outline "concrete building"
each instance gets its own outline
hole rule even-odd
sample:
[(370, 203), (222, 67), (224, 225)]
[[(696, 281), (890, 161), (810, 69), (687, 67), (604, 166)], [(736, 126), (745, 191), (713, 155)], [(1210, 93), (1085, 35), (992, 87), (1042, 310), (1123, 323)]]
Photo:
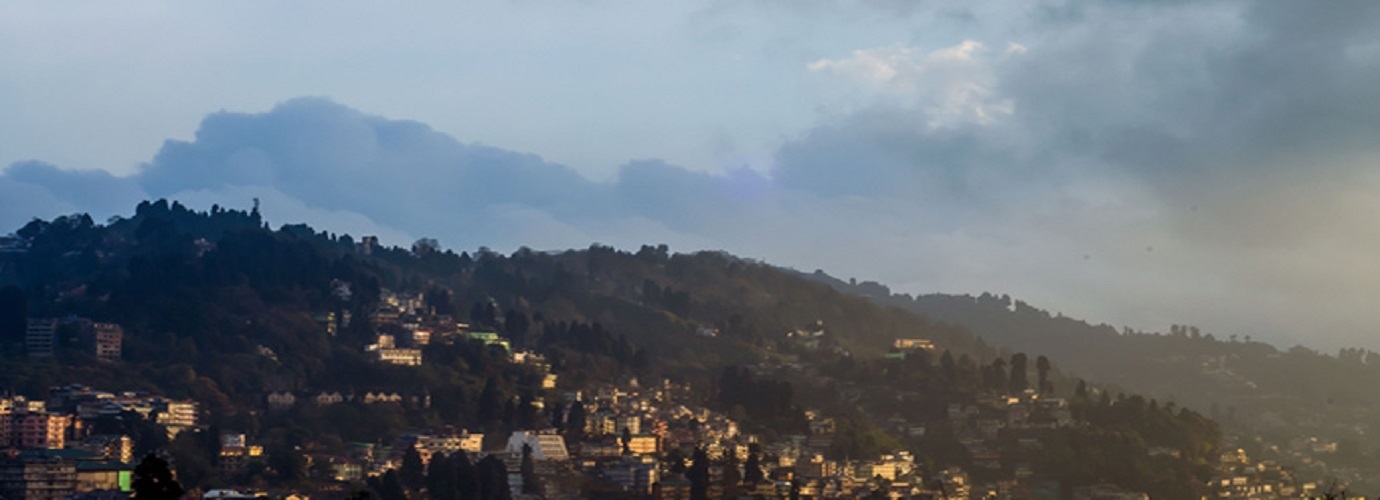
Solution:
[(122, 350), (123, 328), (116, 324), (106, 323), (95, 323), (94, 328), (94, 353), (97, 359), (103, 362), (115, 362), (121, 360)]
[(563, 437), (553, 431), (548, 432), (522, 431), (515, 431), (510, 436), (507, 446), (507, 452), (521, 454), (524, 444), (531, 446), (533, 460), (566, 460), (570, 458)]
[(25, 347), (29, 357), (36, 358), (52, 357), (54, 353), (54, 342), (58, 321), (53, 318), (30, 318), (27, 322), (27, 326), (25, 338)]
[(0, 498), (31, 500), (63, 500), (76, 492), (77, 475), (74, 461), (55, 457), (19, 453), (0, 458)]
[(23, 412), (10, 415), (10, 442), (21, 448), (30, 449), (60, 449), (66, 446), (66, 432), (72, 422), (71, 417), (45, 412)]
[(182, 431), (198, 425), (199, 404), (192, 401), (177, 401), (160, 398), (154, 398), (151, 402), (155, 416), (155, 423), (163, 425), (167, 431), (170, 439)]

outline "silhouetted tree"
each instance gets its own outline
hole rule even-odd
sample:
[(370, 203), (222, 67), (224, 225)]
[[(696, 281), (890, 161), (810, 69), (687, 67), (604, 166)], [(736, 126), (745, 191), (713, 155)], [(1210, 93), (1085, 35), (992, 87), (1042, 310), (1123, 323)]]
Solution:
[(583, 403), (577, 400), (571, 404), (565, 427), (568, 434), (578, 441), (583, 435), (586, 423), (586, 411)]
[(686, 472), (686, 477), (691, 482), (690, 494), (691, 500), (707, 500), (708, 496), (708, 489), (710, 477), (709, 470), (709, 459), (706, 452), (703, 447), (696, 447), (692, 458), (692, 462)]
[(523, 481), (522, 490), (523, 494), (535, 494), (539, 492), (539, 489), (532, 456), (532, 449), (530, 444), (524, 443), (522, 450), (522, 457), (520, 473)]
[(764, 480), (765, 476), (760, 463), (759, 454), (755, 449), (750, 451), (748, 456), (744, 464), (744, 480), (746, 484), (754, 485)]
[(1029, 388), (1027, 368), (1027, 356), (1023, 353), (1017, 353), (1012, 356), (1010, 365), (1009, 386), (1010, 393), (1019, 393)]
[(167, 461), (153, 454), (148, 454), (136, 467), (134, 471), (134, 477), (131, 487), (134, 493), (132, 498), (139, 500), (176, 500), (184, 494), (184, 490), (174, 477)]
[(419, 453), (415, 446), (409, 446), (404, 454), (401, 465), (399, 469), (400, 478), (406, 488), (413, 491), (420, 490), (425, 484), (425, 473), (424, 466)]
[(494, 455), (489, 455), (476, 464), (479, 473), (480, 485), (480, 500), (510, 500), (512, 497), (507, 478), (507, 469), (502, 460)]
[(1053, 392), (1053, 385), (1048, 379), (1048, 375), (1051, 368), (1051, 364), (1048, 358), (1044, 354), (1037, 357), (1036, 367), (1037, 369), (1038, 391), (1044, 394), (1048, 394)]

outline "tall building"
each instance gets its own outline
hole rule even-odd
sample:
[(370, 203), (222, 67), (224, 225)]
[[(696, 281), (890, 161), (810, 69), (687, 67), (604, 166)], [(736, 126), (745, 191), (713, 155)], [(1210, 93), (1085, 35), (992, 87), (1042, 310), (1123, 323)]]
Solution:
[(57, 320), (52, 318), (32, 318), (27, 321), (25, 341), (26, 351), (30, 357), (35, 358), (52, 357), (54, 352), (55, 333), (57, 326)]
[(97, 323), (94, 325), (95, 333), (95, 355), (97, 359), (103, 362), (112, 362), (119, 361), (121, 358), (123, 331), (119, 325), (108, 323)]

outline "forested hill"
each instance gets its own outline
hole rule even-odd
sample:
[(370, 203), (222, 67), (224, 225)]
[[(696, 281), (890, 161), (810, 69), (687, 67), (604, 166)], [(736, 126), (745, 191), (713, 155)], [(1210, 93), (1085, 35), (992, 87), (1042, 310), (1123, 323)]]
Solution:
[[(1111, 400), (1062, 377), (1061, 359), (996, 349), (960, 327), (928, 320), (926, 316), (836, 290), (829, 285), (762, 263), (717, 252), (674, 254), (664, 246), (644, 246), (634, 253), (598, 245), (582, 250), (455, 253), (423, 238), (410, 248), (378, 246), (373, 239), (323, 233), (297, 224), (270, 230), (257, 209), (199, 212), (162, 200), (139, 204), (133, 216), (97, 223), (85, 214), (31, 222), (0, 243), (0, 389), (39, 395), (52, 385), (99, 382), (106, 390), (139, 390), (202, 402), (211, 426), (248, 430), (287, 462), (298, 447), (389, 440), (405, 431), (446, 425), (487, 431), (501, 438), (507, 430), (539, 428), (547, 419), (533, 408), (558, 405), (558, 396), (541, 388), (542, 374), (476, 341), (417, 343), (426, 361), (417, 367), (379, 363), (366, 347), (388, 333), (407, 343), (412, 332), (382, 330), (371, 320), (390, 292), (420, 296), (428, 317), (468, 323), (473, 330), (496, 332), (515, 349), (542, 355), (565, 391), (635, 379), (689, 382), (703, 402), (743, 419), (746, 428), (768, 434), (803, 432), (801, 405), (810, 404), (839, 416), (843, 431), (831, 452), (845, 457), (906, 447), (925, 457), (947, 457), (931, 466), (970, 463), (970, 453), (939, 429), (923, 441), (880, 437), (888, 419), (907, 418), (945, 428), (949, 404), (970, 405), (1032, 390), (1073, 399), (1075, 411), (1090, 423), (1049, 431), (1071, 458), (1038, 472), (1072, 485), (1109, 481), (1142, 491), (1196, 492), (1205, 482), (1216, 445), (1216, 424), (1194, 413), (1136, 396)], [(77, 346), (78, 339), (60, 331), (56, 357), (30, 360), (23, 350), (24, 317), (82, 317), (124, 326), (123, 361), (103, 364)], [(426, 403), (400, 407), (331, 406), (268, 414), (258, 412), (270, 391), (363, 393), (394, 390)], [(196, 468), (197, 443), (176, 443), (181, 478), (218, 485), (215, 467)], [(937, 348), (901, 359), (885, 357), (896, 339), (924, 339)], [(1180, 459), (1154, 458), (1146, 451), (1155, 445), (1183, 450)], [(1038, 359), (1039, 387), (1026, 383), (1027, 359)], [(349, 318), (336, 331), (323, 327), (322, 317)], [(273, 480), (286, 484), (305, 479), (282, 472)], [(1014, 474), (1012, 463), (990, 474)], [(166, 445), (152, 435), (144, 448)], [(1116, 449), (1126, 460), (1106, 460)]]
[[(1285, 460), (1331, 464), (1327, 475), (1348, 475), (1348, 471), (1370, 471), (1380, 464), (1380, 434), (1375, 432), (1380, 411), (1380, 354), (1363, 349), (1342, 349), (1333, 356), (1298, 345), (1284, 351), (1246, 336), (1220, 338), (1191, 325), (1171, 325), (1168, 332), (1143, 332), (1056, 315), (1005, 295), (983, 294), (979, 296), (893, 294), (887, 287), (874, 282), (845, 282), (816, 271), (810, 278), (887, 306), (904, 308), (939, 321), (964, 327), (990, 343), (1021, 351), (1045, 354), (1059, 361), (1072, 374), (1117, 385), (1135, 392), (1197, 408), (1228, 424), (1226, 428), (1265, 437), (1268, 441), (1256, 450), (1278, 445)], [(1311, 442), (1337, 444), (1338, 451), (1319, 455), (1300, 449), (1312, 447)], [(1368, 480), (1368, 491), (1380, 485)], [(1363, 478), (1374, 474), (1356, 473)]]

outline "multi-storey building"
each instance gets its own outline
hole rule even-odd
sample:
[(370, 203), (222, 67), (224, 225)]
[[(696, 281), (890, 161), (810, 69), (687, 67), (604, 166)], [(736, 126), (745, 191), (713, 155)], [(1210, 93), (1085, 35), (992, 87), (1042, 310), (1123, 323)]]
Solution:
[(10, 456), (0, 457), (0, 498), (32, 500), (61, 500), (73, 495), (76, 487), (76, 473), (75, 462), (48, 456), (34, 456), (20, 453)]
[(97, 359), (103, 362), (115, 362), (121, 360), (123, 330), (118, 324), (104, 323), (95, 323), (94, 328), (94, 353)]
[(27, 326), (25, 338), (25, 347), (29, 357), (36, 358), (52, 357), (54, 353), (54, 340), (58, 321), (53, 318), (30, 318), (27, 322)]
[(20, 448), (33, 449), (62, 449), (66, 443), (66, 433), (72, 422), (71, 417), (45, 412), (23, 412), (10, 415), (10, 442)]

